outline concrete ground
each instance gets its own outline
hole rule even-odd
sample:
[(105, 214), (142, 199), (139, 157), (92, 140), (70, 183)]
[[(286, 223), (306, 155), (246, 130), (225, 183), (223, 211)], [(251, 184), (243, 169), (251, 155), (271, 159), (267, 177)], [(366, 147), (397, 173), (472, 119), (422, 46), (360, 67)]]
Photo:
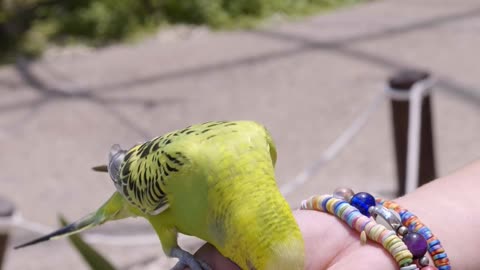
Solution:
[[(478, 53), (480, 46), (480, 4), (475, 0), (391, 0), (371, 2), (298, 21), (267, 26), (253, 31), (219, 32), (212, 33), (203, 29), (162, 32), (159, 36), (136, 44), (115, 46), (95, 51), (69, 49), (63, 53), (49, 53), (44, 59), (32, 63), (24, 62), (0, 69), (0, 196), (9, 198), (26, 219), (49, 226), (57, 226), (57, 213), (63, 213), (70, 219), (75, 219), (97, 208), (114, 191), (109, 176), (92, 172), (89, 167), (105, 162), (111, 144), (119, 143), (126, 147), (154, 136), (198, 122), (228, 119), (249, 119), (259, 121), (268, 127), (276, 140), (279, 156), (277, 175), (281, 186), (318, 159), (321, 154), (384, 89), (386, 78), (399, 69), (410, 67), (427, 69), (435, 75), (439, 82), (433, 95), (435, 142), (439, 175), (444, 175), (478, 158), (480, 151), (480, 83)], [(383, 101), (367, 124), (339, 155), (318, 172), (311, 180), (287, 196), (292, 206), (313, 193), (326, 193), (341, 185), (378, 193), (394, 192), (396, 185), (389, 105)], [(17, 251), (8, 250), (4, 270), (88, 269), (64, 239), (49, 243)], [(122, 269), (147, 269), (144, 265), (134, 268), (127, 266), (149, 258), (163, 258), (160, 245), (153, 240), (154, 244), (135, 246), (117, 246), (106, 243), (95, 245)], [(127, 235), (152, 233), (143, 221), (114, 223), (96, 232)], [(14, 229), (11, 246), (38, 235), (23, 229)], [(162, 259), (153, 264), (152, 269), (165, 269), (173, 262)], [(189, 248), (195, 249), (198, 245), (187, 240)]]

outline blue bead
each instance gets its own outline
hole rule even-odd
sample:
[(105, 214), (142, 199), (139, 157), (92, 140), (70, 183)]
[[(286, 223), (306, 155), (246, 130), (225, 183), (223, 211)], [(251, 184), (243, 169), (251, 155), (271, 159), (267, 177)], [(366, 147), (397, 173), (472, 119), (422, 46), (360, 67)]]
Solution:
[(429, 248), (432, 248), (436, 245), (440, 244), (440, 241), (437, 239), (436, 239), (432, 241), (428, 244)]
[(413, 216), (413, 214), (407, 211), (408, 212), (400, 213), (400, 215), (402, 219), (402, 223), (403, 223), (411, 217)]
[(334, 215), (336, 215), (337, 217), (338, 213), (338, 212), (341, 206), (345, 204), (345, 202), (341, 202), (337, 204), (336, 204), (334, 208)]
[(351, 200), (350, 204), (355, 207), (364, 215), (370, 218), (370, 214), (368, 210), (371, 207), (376, 205), (375, 199), (371, 194), (364, 192), (359, 192), (354, 195)]
[(434, 236), (433, 235), (430, 230), (426, 227), (424, 227), (417, 231), (417, 232), (421, 234), (426, 240), (427, 240)]
[(346, 220), (345, 220), (350, 227), (352, 227), (352, 225), (353, 219), (359, 215), (358, 212), (359, 211), (354, 211), (350, 212), (346, 217)]
[(417, 232), (423, 235), (426, 234), (430, 233), (429, 232), (429, 229), (427, 227), (423, 227), (421, 228), (417, 231)]
[(322, 203), (322, 208), (324, 212), (328, 212), (327, 208), (326, 206), (329, 200), (333, 198), (331, 197), (327, 197), (329, 198), (324, 199)]
[(434, 260), (443, 259), (447, 257), (447, 254), (443, 253), (439, 253), (441, 254), (437, 254), (432, 257), (433, 259)]

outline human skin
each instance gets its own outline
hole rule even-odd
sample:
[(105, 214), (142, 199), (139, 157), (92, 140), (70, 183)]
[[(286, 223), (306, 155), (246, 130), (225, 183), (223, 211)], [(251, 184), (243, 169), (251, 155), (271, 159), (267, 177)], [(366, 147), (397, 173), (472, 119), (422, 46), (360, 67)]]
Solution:
[[(393, 200), (416, 215), (440, 240), (450, 259), (452, 269), (472, 270), (477, 269), (480, 261), (476, 248), (480, 246), (480, 209), (478, 201), (480, 197), (480, 160), (454, 173), (436, 180), (403, 197)], [(305, 270), (341, 270), (347, 269), (368, 270), (374, 269), (385, 270), (395, 270), (399, 268), (391, 256), (380, 245), (369, 241), (365, 246), (360, 243), (359, 234), (348, 226), (342, 221), (332, 215), (310, 210), (296, 210), (294, 214), (305, 240)], [(213, 246), (206, 244), (194, 255), (208, 263), (213, 269), (232, 270), (240, 269), (232, 262), (222, 256)]]

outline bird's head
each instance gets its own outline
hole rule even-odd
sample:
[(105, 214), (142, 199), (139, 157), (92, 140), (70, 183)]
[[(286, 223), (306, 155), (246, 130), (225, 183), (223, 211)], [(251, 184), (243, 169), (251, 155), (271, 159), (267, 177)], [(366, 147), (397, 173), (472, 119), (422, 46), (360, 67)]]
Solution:
[(121, 166), (125, 158), (125, 156), (127, 152), (127, 150), (122, 149), (119, 144), (114, 144), (111, 148), (109, 153), (108, 164), (109, 165), (101, 165), (91, 168), (95, 171), (102, 172), (108, 172), (115, 185), (118, 191), (122, 189), (118, 189), (121, 187), (120, 176), (120, 172)]

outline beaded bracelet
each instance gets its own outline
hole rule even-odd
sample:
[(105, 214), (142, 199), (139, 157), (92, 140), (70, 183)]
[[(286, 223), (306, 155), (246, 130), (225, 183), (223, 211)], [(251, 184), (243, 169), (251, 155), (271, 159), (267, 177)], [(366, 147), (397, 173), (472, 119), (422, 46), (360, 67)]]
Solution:
[(413, 260), (412, 254), (400, 238), (392, 231), (385, 228), (385, 226), (378, 224), (373, 220), (365, 216), (357, 209), (341, 199), (335, 198), (329, 195), (323, 195), (321, 196), (314, 196), (302, 202), (301, 209), (319, 210), (321, 211), (330, 213), (338, 217), (347, 223), (352, 228), (360, 232), (365, 232), (368, 238), (384, 246), (397, 262), (401, 270), (412, 270), (417, 269), (416, 265), (412, 264)]
[(387, 251), (391, 254), (398, 264), (401, 270), (411, 270), (418, 269), (414, 261), (424, 270), (436, 268), (429, 266), (429, 259), (425, 256), (427, 249), (439, 270), (451, 270), (448, 258), (438, 239), (432, 234), (430, 230), (421, 223), (416, 216), (392, 202), (380, 199), (375, 200), (373, 196), (367, 193), (363, 192), (355, 194), (351, 189), (345, 188), (340, 188), (335, 191), (333, 195), (314, 196), (302, 202), (301, 209), (307, 209), (318, 210), (330, 213), (345, 221), (350, 227), (362, 233), (362, 242), (365, 235), (374, 241), (382, 244)]
[(450, 270), (451, 268), (448, 257), (445, 251), (440, 242), (433, 234), (430, 229), (425, 226), (414, 214), (403, 208), (394, 202), (381, 199), (376, 199), (377, 203), (384, 206), (386, 208), (393, 210), (399, 214), (401, 218), (403, 224), (411, 231), (416, 232), (420, 234), (426, 239), (428, 246), (428, 251), (432, 258), (436, 267), (440, 270)]

